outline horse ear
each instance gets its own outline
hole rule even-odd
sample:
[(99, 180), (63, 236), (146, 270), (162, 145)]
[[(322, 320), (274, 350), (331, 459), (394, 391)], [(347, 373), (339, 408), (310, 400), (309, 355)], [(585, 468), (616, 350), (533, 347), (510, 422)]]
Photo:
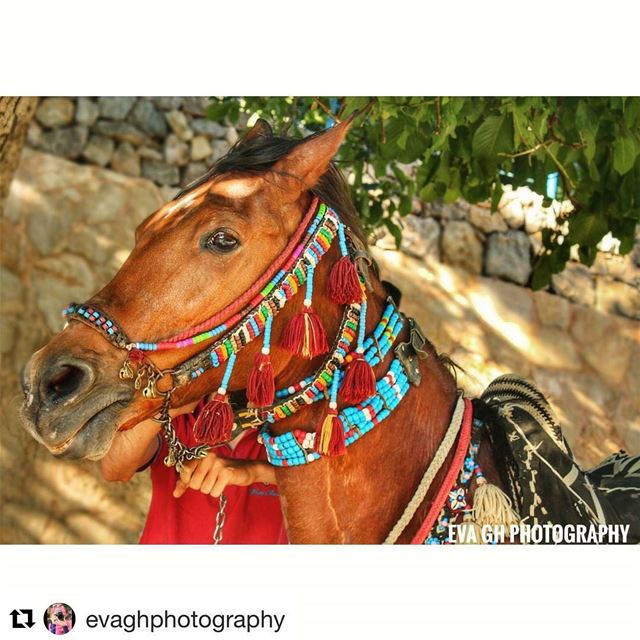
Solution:
[(256, 138), (261, 137), (270, 137), (273, 135), (273, 131), (270, 125), (265, 119), (259, 118), (251, 129), (248, 130), (244, 135), (241, 140), (242, 143), (247, 142)]
[(313, 188), (320, 178), (328, 170), (329, 165), (345, 138), (354, 117), (350, 118), (320, 133), (310, 136), (295, 147), (283, 158), (273, 166), (273, 172), (284, 178), (294, 178), (285, 180), (284, 188), (297, 192), (296, 197), (301, 192)]

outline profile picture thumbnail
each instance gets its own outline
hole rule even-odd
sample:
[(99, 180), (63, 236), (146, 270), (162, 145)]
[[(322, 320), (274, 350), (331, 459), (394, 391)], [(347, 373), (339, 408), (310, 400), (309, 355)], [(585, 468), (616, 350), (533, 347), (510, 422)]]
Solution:
[(55, 635), (63, 635), (71, 631), (74, 626), (76, 621), (76, 617), (75, 613), (71, 607), (64, 603), (54, 603), (47, 608), (44, 614), (44, 623), (49, 632)]

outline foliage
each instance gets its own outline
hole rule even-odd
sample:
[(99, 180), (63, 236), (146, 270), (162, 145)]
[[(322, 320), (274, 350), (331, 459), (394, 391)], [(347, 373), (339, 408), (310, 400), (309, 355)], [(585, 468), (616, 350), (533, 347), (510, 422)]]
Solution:
[(490, 201), (495, 211), (505, 185), (526, 186), (545, 196), (544, 206), (567, 199), (574, 207), (559, 208), (557, 228), (543, 230), (543, 247), (536, 260), (532, 282), (535, 288), (545, 287), (552, 275), (563, 270), (574, 245), (583, 264), (593, 264), (599, 241), (609, 232), (620, 241), (620, 253), (632, 250), (636, 225), (640, 219), (640, 98), (551, 98), (539, 97), (469, 98), (455, 97), (228, 98), (214, 99), (209, 108), (209, 118), (236, 123), (241, 113), (267, 118), (274, 126), (298, 137), (322, 129), (344, 118), (357, 109), (363, 109), (340, 152), (339, 161), (352, 175), (354, 200), (367, 229), (385, 225), (399, 242), (402, 234), (397, 219), (410, 213), (414, 196), (427, 203), (441, 198), (448, 204), (461, 197), (472, 203)]

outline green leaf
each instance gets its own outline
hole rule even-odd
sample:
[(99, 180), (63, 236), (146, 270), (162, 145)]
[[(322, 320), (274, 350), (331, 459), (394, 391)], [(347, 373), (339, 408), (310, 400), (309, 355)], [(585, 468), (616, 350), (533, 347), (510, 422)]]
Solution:
[(572, 244), (576, 244), (589, 246), (596, 245), (608, 231), (608, 226), (607, 221), (604, 215), (599, 213), (584, 211), (584, 210), (572, 215), (569, 219), (569, 232), (567, 240)]
[(552, 274), (550, 266), (550, 256), (544, 255), (539, 257), (534, 266), (531, 281), (531, 287), (535, 290), (541, 290), (550, 284), (551, 276)]
[(437, 198), (438, 194), (436, 188), (435, 183), (431, 182), (421, 189), (419, 193), (419, 197), (422, 201), (427, 202), (431, 202)]
[(632, 138), (623, 137), (617, 139), (613, 145), (613, 165), (615, 170), (621, 175), (626, 174), (634, 165), (638, 154), (638, 150), (636, 144)]
[(503, 186), (500, 180), (496, 180), (493, 186), (491, 198), (491, 212), (494, 213), (497, 211), (499, 204), (503, 194)]
[(473, 152), (477, 158), (484, 159), (493, 159), (499, 154), (511, 151), (513, 142), (513, 123), (511, 114), (505, 113), (501, 115), (492, 115), (486, 118), (476, 131), (473, 137), (472, 144)]

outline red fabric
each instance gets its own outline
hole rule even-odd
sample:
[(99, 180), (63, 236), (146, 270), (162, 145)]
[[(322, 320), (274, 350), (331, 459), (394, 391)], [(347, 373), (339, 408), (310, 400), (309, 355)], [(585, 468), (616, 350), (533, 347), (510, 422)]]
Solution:
[[(181, 498), (175, 499), (172, 494), (178, 477), (174, 467), (165, 467), (163, 460), (168, 453), (164, 439), (159, 453), (151, 466), (152, 499), (144, 529), (140, 540), (140, 544), (211, 544), (219, 500), (189, 488)], [(227, 498), (226, 515), (221, 544), (287, 544), (287, 539), (276, 485), (257, 483), (248, 487), (228, 486), (224, 492)], [(266, 460), (264, 447), (257, 442), (257, 431), (249, 430), (233, 449), (225, 445), (215, 449), (216, 453), (223, 457), (239, 459)], [(173, 425), (180, 440), (188, 446), (197, 445), (191, 428), (195, 420), (194, 415), (186, 414), (173, 419)]]

